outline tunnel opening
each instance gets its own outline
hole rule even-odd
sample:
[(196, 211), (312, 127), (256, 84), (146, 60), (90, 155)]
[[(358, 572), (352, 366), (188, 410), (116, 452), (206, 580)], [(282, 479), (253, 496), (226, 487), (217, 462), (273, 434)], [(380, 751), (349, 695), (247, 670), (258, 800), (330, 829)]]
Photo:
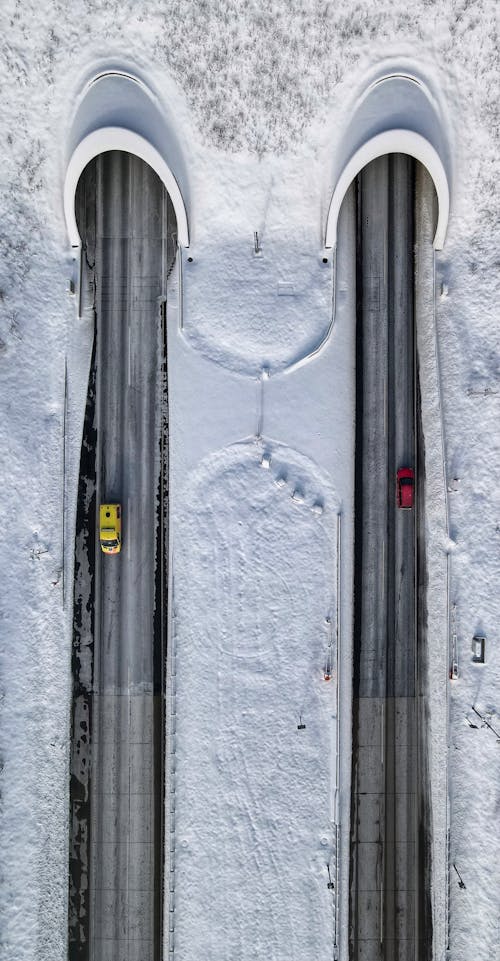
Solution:
[(180, 246), (189, 247), (189, 232), (186, 208), (176, 177), (165, 159), (152, 143), (144, 137), (125, 127), (110, 126), (98, 128), (83, 138), (74, 149), (67, 166), (63, 194), (64, 212), (68, 234), (72, 248), (77, 251), (82, 244), (75, 204), (77, 188), (82, 174), (86, 167), (96, 158), (107, 153), (123, 153), (134, 156), (143, 162), (155, 172), (164, 186), (173, 206), (177, 223), (177, 239)]
[(350, 185), (365, 167), (378, 158), (388, 155), (397, 154), (407, 155), (422, 164), (428, 172), (433, 182), (437, 198), (437, 217), (433, 241), (434, 249), (443, 249), (449, 217), (450, 200), (448, 180), (444, 166), (436, 149), (426, 138), (412, 130), (404, 129), (390, 129), (373, 136), (354, 152), (340, 173), (333, 192), (326, 221), (325, 248), (336, 247), (338, 218), (343, 199)]

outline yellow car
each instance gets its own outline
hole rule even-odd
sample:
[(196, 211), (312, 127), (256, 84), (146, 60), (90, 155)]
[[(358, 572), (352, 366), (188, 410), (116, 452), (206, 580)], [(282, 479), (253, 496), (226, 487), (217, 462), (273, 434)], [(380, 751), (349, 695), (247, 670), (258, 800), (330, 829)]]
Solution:
[(102, 551), (107, 554), (116, 554), (120, 552), (121, 546), (121, 504), (100, 504), (100, 522), (99, 531), (100, 543)]

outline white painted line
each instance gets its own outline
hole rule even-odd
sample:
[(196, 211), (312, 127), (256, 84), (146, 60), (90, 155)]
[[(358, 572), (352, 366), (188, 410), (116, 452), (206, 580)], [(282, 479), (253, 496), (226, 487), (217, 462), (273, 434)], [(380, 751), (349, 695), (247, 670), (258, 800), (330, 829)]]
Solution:
[(381, 732), (380, 730), (381, 738), (381, 766), (384, 767), (385, 761), (385, 739), (384, 735), (385, 727), (385, 704), (386, 703), (382, 702), (381, 719)]
[[(380, 943), (382, 946), (384, 939), (384, 917), (383, 913), (384, 905), (384, 895), (383, 878), (381, 882), (380, 893)], [(382, 874), (383, 877), (383, 871)]]
[[(126, 520), (127, 526), (128, 531), (130, 531), (130, 522), (131, 510), (130, 506), (131, 502), (130, 496), (127, 500), (127, 516)], [(125, 543), (126, 543), (126, 556), (130, 561), (130, 538), (127, 536)], [(123, 518), (122, 523), (123, 525)], [(123, 532), (122, 537), (123, 539)]]

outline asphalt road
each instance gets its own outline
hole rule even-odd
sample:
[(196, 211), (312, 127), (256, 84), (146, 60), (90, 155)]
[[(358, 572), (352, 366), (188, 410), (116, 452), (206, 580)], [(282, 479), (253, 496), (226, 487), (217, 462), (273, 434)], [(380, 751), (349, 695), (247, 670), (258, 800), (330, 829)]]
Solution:
[(94, 961), (158, 961), (162, 952), (163, 710), (164, 616), (166, 612), (166, 574), (162, 549), (165, 543), (166, 506), (165, 493), (166, 464), (162, 462), (160, 439), (166, 440), (167, 405), (164, 325), (167, 270), (173, 262), (175, 222), (172, 206), (157, 175), (138, 158), (112, 151), (95, 159), (83, 174), (84, 181), (77, 194), (77, 214), (85, 251), (85, 277), (93, 284), (96, 325), (95, 360), (95, 525), (100, 501), (121, 502), (123, 518), (123, 548), (118, 556), (103, 556), (96, 536), (94, 556), (87, 559), (94, 570), (94, 646), (90, 717), (90, 815), (88, 821), (88, 916), (79, 945), (73, 945), (73, 956)]
[(416, 603), (415, 574), (417, 506), (414, 511), (399, 510), (396, 505), (396, 472), (399, 466), (416, 467), (415, 422), (413, 288), (413, 239), (414, 179), (413, 162), (408, 158), (393, 154), (371, 163), (358, 178), (358, 305), (356, 360), (355, 605), (354, 628), (353, 756), (351, 846), (350, 961), (415, 961), (419, 957), (418, 896), (419, 856), (418, 833), (418, 766), (416, 678)]
[[(168, 265), (173, 261), (173, 210), (157, 177), (136, 158), (112, 152), (97, 159), (86, 171), (86, 189), (80, 192), (79, 226), (86, 245), (86, 273), (95, 287), (96, 349), (95, 361), (96, 501), (119, 500), (123, 506), (123, 551), (118, 557), (103, 557), (97, 544), (89, 565), (95, 567), (93, 676), (90, 695), (90, 806), (88, 850), (89, 922), (72, 956), (97, 961), (146, 961), (160, 958), (162, 898), (161, 883), (162, 821), (162, 646), (158, 526), (162, 416), (165, 412), (163, 310)], [(406, 157), (378, 160), (364, 171), (358, 183), (358, 282), (355, 600), (355, 663), (353, 716), (353, 806), (351, 850), (350, 961), (419, 959), (418, 883), (419, 879), (415, 594), (415, 512), (399, 512), (394, 504), (396, 467), (415, 463), (412, 229), (414, 169)]]

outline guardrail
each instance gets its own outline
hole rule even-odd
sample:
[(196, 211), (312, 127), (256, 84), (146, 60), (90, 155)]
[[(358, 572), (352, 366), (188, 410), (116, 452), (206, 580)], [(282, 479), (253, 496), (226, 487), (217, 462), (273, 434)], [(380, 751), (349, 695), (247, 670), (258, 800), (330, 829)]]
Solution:
[(67, 367), (67, 359), (65, 356), (64, 384), (63, 421), (63, 443), (62, 466), (63, 471), (62, 488), (62, 556), (61, 572), (62, 588), (62, 598), (63, 608), (65, 608), (65, 576), (66, 540), (66, 441), (67, 419), (68, 386)]
[(172, 578), (171, 588), (172, 612), (168, 643), (167, 670), (168, 680), (166, 714), (168, 725), (167, 741), (169, 746), (166, 753), (167, 759), (168, 801), (168, 838), (166, 851), (168, 882), (168, 957), (173, 960), (175, 947), (175, 842), (176, 784), (176, 639), (175, 614), (173, 610), (174, 583)]
[[(165, 761), (164, 782), (165, 788), (164, 807), (168, 806), (165, 818), (164, 841), (164, 892), (163, 903), (168, 903), (168, 921), (163, 920), (164, 940), (168, 928), (168, 958), (173, 961), (175, 946), (175, 825), (176, 803), (176, 637), (175, 610), (175, 589), (173, 565), (173, 539), (170, 524), (168, 524), (166, 549), (168, 562), (166, 577), (162, 577), (162, 584), (167, 583), (167, 598), (162, 601), (163, 611), (167, 610), (166, 625), (166, 633), (165, 682), (163, 686), (165, 693)], [(177, 278), (170, 270), (167, 279), (167, 299), (162, 305), (165, 345), (165, 378), (168, 378), (167, 327), (169, 292), (169, 283), (180, 285), (177, 292), (180, 329), (182, 329), (182, 251), (178, 243), (177, 248)], [(170, 458), (168, 458), (167, 468), (168, 490), (171, 491), (170, 476)], [(169, 893), (165, 897), (165, 887)]]
[[(332, 297), (331, 316), (329, 325), (325, 333), (317, 345), (310, 351), (294, 360), (285, 368), (283, 372), (288, 374), (302, 367), (316, 357), (322, 352), (329, 340), (335, 323), (336, 307), (337, 266), (337, 251), (335, 247), (331, 252), (332, 260)], [(330, 254), (330, 250), (326, 253)]]
[(341, 654), (341, 624), (340, 609), (341, 587), (341, 530), (342, 516), (340, 511), (337, 515), (337, 570), (336, 587), (337, 591), (336, 604), (336, 614), (337, 668), (337, 715), (336, 738), (336, 796), (337, 800), (335, 813), (336, 817), (336, 874), (335, 907), (334, 948), (338, 948), (338, 909), (340, 866), (340, 835), (339, 812), (340, 772), (340, 676)]

